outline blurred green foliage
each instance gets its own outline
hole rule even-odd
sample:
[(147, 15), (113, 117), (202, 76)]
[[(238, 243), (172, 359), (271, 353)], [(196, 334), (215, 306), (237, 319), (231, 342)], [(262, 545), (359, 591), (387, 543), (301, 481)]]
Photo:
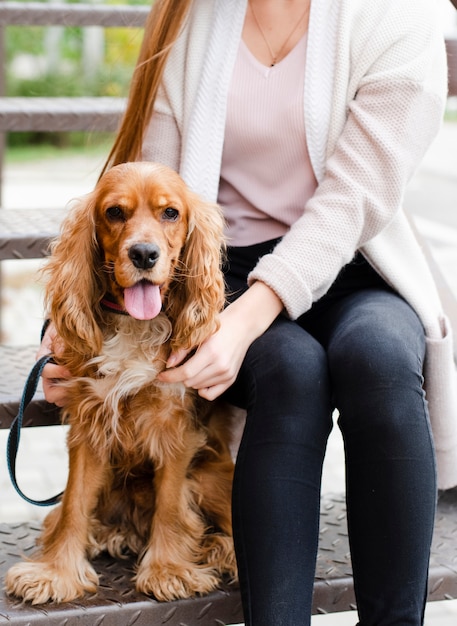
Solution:
[[(141, 43), (143, 30), (136, 28), (105, 28), (102, 60), (95, 72), (87, 72), (84, 66), (83, 40), (85, 28), (63, 27), (58, 38), (58, 62), (52, 71), (42, 71), (42, 67), (46, 65), (46, 35), (52, 27), (32, 26), (8, 26), (5, 32), (6, 64), (6, 96), (123, 96), (127, 95), (133, 69)], [(35, 143), (50, 143), (54, 145), (83, 145), (85, 133), (10, 133), (8, 137), (8, 146), (28, 145)], [(151, 5), (151, 0), (104, 0), (103, 4)], [(30, 68), (25, 72), (16, 70), (18, 66)], [(79, 0), (67, 0), (67, 3), (80, 3)], [(97, 141), (96, 136), (91, 136), (91, 142)], [(105, 137), (100, 137), (100, 141), (106, 141)]]

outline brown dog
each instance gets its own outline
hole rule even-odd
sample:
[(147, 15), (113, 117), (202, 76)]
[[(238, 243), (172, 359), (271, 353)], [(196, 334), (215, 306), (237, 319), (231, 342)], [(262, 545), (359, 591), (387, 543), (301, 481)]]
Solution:
[(69, 399), (62, 416), (70, 425), (68, 441), (70, 463), (68, 482), (62, 501), (45, 519), (40, 552), (32, 561), (17, 563), (6, 576), (6, 591), (33, 603), (69, 601), (97, 587), (97, 575), (88, 559), (105, 550), (115, 557), (131, 551), (139, 556), (135, 583), (138, 590), (165, 601), (209, 592), (218, 585), (222, 576), (237, 577), (231, 530), (230, 502), (233, 464), (229, 449), (229, 422), (221, 405), (207, 402), (182, 385), (166, 385), (155, 380), (172, 350), (195, 348), (218, 328), (218, 315), (224, 303), (224, 282), (220, 267), (223, 223), (219, 207), (205, 203), (188, 190), (179, 175), (159, 163), (131, 163), (113, 167), (101, 178), (93, 193), (79, 203), (65, 220), (46, 270), (49, 276), (46, 296), (49, 313), (63, 344), (57, 361), (71, 371), (75, 378), (67, 382)]

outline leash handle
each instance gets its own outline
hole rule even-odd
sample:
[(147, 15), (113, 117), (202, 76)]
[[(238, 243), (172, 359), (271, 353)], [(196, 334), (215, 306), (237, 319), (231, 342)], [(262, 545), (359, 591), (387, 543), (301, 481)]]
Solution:
[(21, 432), (24, 412), (35, 394), (41, 374), (45, 366), (48, 362), (52, 362), (52, 355), (47, 355), (37, 360), (28, 377), (25, 385), (18, 412), (11, 426), (8, 438), (7, 447), (7, 462), (10, 478), (13, 485), (18, 494), (25, 500), (31, 504), (39, 506), (50, 506), (58, 503), (63, 492), (53, 497), (43, 500), (35, 500), (25, 495), (18, 485), (16, 477), (16, 459), (19, 446)]

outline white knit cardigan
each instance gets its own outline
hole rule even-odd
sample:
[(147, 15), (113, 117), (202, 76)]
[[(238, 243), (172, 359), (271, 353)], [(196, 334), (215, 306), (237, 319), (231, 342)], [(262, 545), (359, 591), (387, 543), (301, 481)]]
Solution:
[[(416, 310), (425, 328), (427, 344), (424, 378), (436, 449), (440, 488), (448, 488), (457, 484), (457, 379), (454, 368), (451, 330), (426, 261), (401, 206), (406, 185), (440, 126), (446, 95), (446, 70), (444, 42), (434, 17), (433, 0), (311, 0), (304, 101), (304, 115), (310, 158), (318, 183), (317, 191), (304, 208), (303, 214), (271, 254), (262, 257), (249, 279), (264, 281), (278, 294), (292, 319), (307, 311), (328, 289), (342, 267), (360, 250), (382, 277)], [(191, 14), (167, 64), (162, 89), (144, 140), (143, 159), (161, 161), (177, 169), (190, 187), (212, 202), (217, 200), (228, 90), (242, 29), (247, 0), (194, 0)]]

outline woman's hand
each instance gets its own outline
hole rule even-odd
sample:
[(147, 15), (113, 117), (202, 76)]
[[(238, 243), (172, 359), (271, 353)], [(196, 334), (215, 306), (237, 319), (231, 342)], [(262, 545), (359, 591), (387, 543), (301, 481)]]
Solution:
[[(44, 394), (47, 401), (61, 407), (65, 406), (67, 399), (67, 390), (58, 384), (63, 380), (67, 380), (72, 377), (71, 373), (65, 368), (55, 364), (47, 363), (42, 372), (42, 382)], [(37, 359), (50, 354), (58, 355), (61, 351), (61, 346), (55, 328), (51, 322), (48, 326), (44, 335), (39, 349), (37, 355)]]
[(157, 377), (161, 382), (172, 383), (182, 382), (188, 387), (198, 389), (199, 395), (209, 400), (213, 400), (223, 393), (235, 380), (247, 351), (252, 342), (267, 329), (283, 308), (282, 302), (274, 292), (264, 283), (256, 282), (241, 296), (220, 314), (220, 328), (216, 333), (204, 341), (188, 361), (179, 366), (189, 352), (184, 350), (172, 354), (167, 363), (167, 369)]

